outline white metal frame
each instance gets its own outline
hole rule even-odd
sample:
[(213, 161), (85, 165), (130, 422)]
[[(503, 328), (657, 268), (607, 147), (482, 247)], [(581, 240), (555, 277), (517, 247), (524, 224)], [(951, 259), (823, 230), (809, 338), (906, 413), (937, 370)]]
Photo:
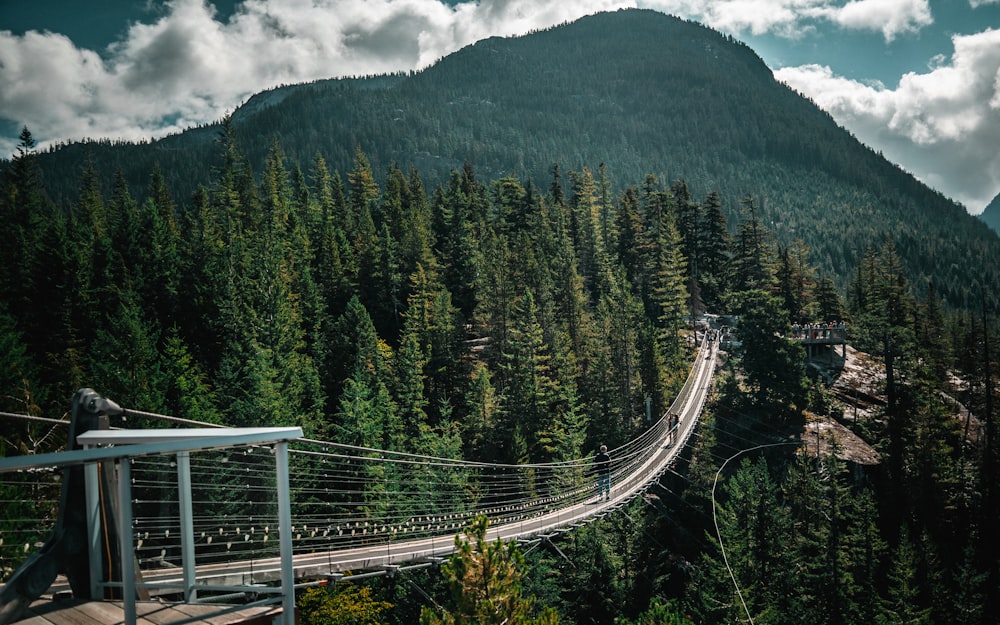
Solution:
[(132, 522), (130, 457), (171, 454), (176, 455), (181, 529), (184, 601), (194, 601), (197, 597), (189, 452), (237, 446), (274, 444), (279, 522), (279, 548), (281, 567), (282, 618), (285, 625), (294, 625), (295, 590), (292, 551), (291, 508), (289, 484), (288, 441), (304, 436), (300, 427), (256, 428), (200, 428), (153, 430), (92, 430), (79, 435), (76, 442), (84, 449), (0, 459), (0, 473), (30, 468), (84, 465), (92, 596), (99, 596), (101, 587), (99, 519), (99, 462), (112, 461), (118, 466), (118, 531), (120, 543), (124, 615), (126, 624), (136, 622), (136, 592)]

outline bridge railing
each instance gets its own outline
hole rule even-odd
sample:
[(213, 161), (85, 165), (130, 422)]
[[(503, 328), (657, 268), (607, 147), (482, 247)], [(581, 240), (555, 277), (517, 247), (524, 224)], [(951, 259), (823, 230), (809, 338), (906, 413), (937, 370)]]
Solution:
[(841, 324), (833, 324), (829, 325), (817, 324), (818, 325), (793, 326), (792, 331), (792, 338), (807, 343), (836, 344), (846, 343), (847, 337), (847, 329), (845, 325)]
[[(332, 562), (338, 553), (380, 550), (386, 557), (354, 560), (352, 564), (413, 562), (419, 552), (435, 558), (451, 550), (455, 538), (476, 515), (487, 515), (491, 528), (508, 528), (505, 536), (526, 537), (595, 517), (606, 507), (621, 505), (636, 495), (664, 469), (668, 439), (678, 449), (692, 430), (711, 375), (713, 344), (701, 349), (688, 379), (669, 411), (640, 436), (612, 451), (615, 502), (596, 505), (596, 480), (591, 457), (555, 463), (509, 465), (436, 458), (288, 437), (278, 443), (262, 441), (222, 444), (225, 430), (212, 430), (215, 442), (190, 450), (179, 441), (154, 443), (136, 438), (128, 445), (114, 432), (88, 433), (90, 444), (117, 445), (113, 448), (84, 450), (119, 464), (126, 491), (121, 497), (122, 553), (131, 553), (144, 581), (128, 587), (132, 574), (121, 577), (126, 596), (134, 596), (135, 587), (153, 594), (182, 594), (187, 601), (228, 592), (270, 596), (276, 589), (266, 587), (280, 578), (284, 589), (295, 583), (287, 578), (305, 576), (321, 570), (328, 575), (343, 573), (345, 565)], [(327, 561), (327, 566), (298, 565), (299, 560)], [(681, 424), (672, 426), (669, 413), (681, 414)], [(182, 434), (190, 429), (143, 431)], [(39, 464), (39, 456), (24, 461)]]
[[(183, 584), (168, 589), (174, 593), (183, 594), (185, 601), (196, 601), (199, 590), (210, 592), (259, 592), (268, 596), (255, 603), (261, 605), (281, 603), (285, 622), (291, 625), (294, 613), (294, 576), (292, 566), (290, 497), (288, 486), (288, 441), (302, 436), (301, 428), (258, 428), (159, 430), (89, 430), (75, 437), (82, 449), (0, 459), (0, 473), (37, 470), (41, 468), (84, 469), (86, 496), (86, 549), (90, 575), (85, 575), (92, 597), (103, 597), (106, 589), (117, 589), (122, 597), (125, 622), (135, 623), (137, 590), (147, 591), (154, 586), (137, 581), (136, 563), (142, 564), (143, 543), (150, 539), (148, 530), (141, 530), (136, 522), (135, 507), (144, 503), (135, 496), (137, 492), (149, 492), (148, 485), (133, 475), (133, 468), (149, 457), (168, 462), (176, 478), (173, 503), (177, 508), (175, 538), (178, 542)], [(192, 455), (260, 445), (271, 446), (274, 476), (269, 497), (276, 498), (278, 551), (282, 563), (281, 588), (222, 588), (196, 583), (197, 554), (193, 545), (195, 514), (190, 463)], [(59, 564), (56, 556), (43, 550), (37, 558), (26, 562), (28, 569), (21, 569), (3, 586), (5, 604), (24, 600), (26, 590), (19, 582), (35, 585), (50, 575), (54, 577)], [(58, 544), (81, 531), (65, 520), (78, 517), (80, 512), (62, 509), (57, 527), (64, 526), (49, 539), (52, 552), (64, 552), (74, 546)], [(114, 465), (116, 473), (117, 499), (113, 501), (102, 493), (101, 466)], [(118, 535), (118, 545), (101, 541), (107, 535)], [(165, 541), (169, 540), (170, 527), (163, 531)], [(156, 487), (162, 489), (165, 483), (159, 480)], [(118, 520), (112, 528), (109, 518)], [(126, 554), (116, 559), (112, 553)], [(157, 500), (159, 506), (167, 500)]]
[[(473, 462), (354, 447), (329, 441), (294, 441), (290, 448), (290, 484), (292, 515), (292, 548), (297, 560), (309, 558), (320, 564), (328, 557), (327, 573), (344, 571), (338, 555), (350, 551), (382, 549), (386, 557), (367, 561), (402, 562), (420, 553), (439, 555), (453, 546), (453, 539), (476, 515), (488, 516), (491, 528), (512, 528), (509, 533), (524, 536), (538, 529), (537, 519), (566, 512), (580, 504), (596, 502), (596, 477), (591, 457), (566, 462), (514, 465)], [(273, 510), (255, 502), (255, 491), (266, 488), (266, 476), (258, 475), (257, 450), (248, 449), (202, 468), (205, 482), (223, 485), (207, 487), (202, 498), (206, 514), (194, 528), (199, 562), (241, 562), (241, 566), (220, 567), (215, 574), (248, 586), (273, 580)], [(670, 424), (666, 414), (644, 433), (613, 452), (613, 481), (621, 492), (632, 493), (655, 476), (634, 474), (662, 453)], [(179, 548), (162, 540), (143, 542), (139, 560), (167, 568), (180, 560)], [(675, 443), (681, 447), (696, 417), (689, 405), (697, 392), (697, 366), (670, 411), (687, 411), (687, 418)], [(136, 526), (145, 534), (148, 522), (150, 536), (165, 534), (162, 525), (172, 512), (151, 504)], [(605, 504), (589, 506), (590, 516), (600, 513)], [(297, 574), (305, 575), (324, 567), (302, 567)], [(566, 518), (579, 519), (577, 512), (567, 512)], [(404, 546), (423, 542), (407, 553)]]

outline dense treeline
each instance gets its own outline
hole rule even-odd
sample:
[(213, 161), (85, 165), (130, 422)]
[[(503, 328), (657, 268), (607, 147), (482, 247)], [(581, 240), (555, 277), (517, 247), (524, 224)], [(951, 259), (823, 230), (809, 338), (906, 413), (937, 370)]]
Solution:
[[(703, 521), (714, 510), (704, 502), (721, 460), (733, 461), (718, 490), (718, 540), (707, 543), (689, 535), (672, 549), (697, 563), (684, 589), (685, 603), (701, 622), (730, 622), (751, 614), (755, 622), (870, 623), (997, 623), (1000, 616), (996, 546), (988, 534), (997, 513), (997, 474), (993, 395), (996, 381), (993, 312), (946, 313), (932, 290), (922, 299), (914, 298), (892, 240), (878, 249), (869, 250), (857, 269), (848, 294), (852, 344), (878, 357), (885, 370), (884, 405), (867, 420), (841, 419), (880, 451), (883, 460), (876, 468), (848, 470), (837, 457), (803, 453), (810, 440), (789, 440), (768, 413), (749, 403), (746, 362), (740, 375), (725, 383), (715, 406), (714, 427), (693, 455), (689, 483), (676, 483), (683, 504), (676, 507), (685, 529), (702, 525), (714, 539), (717, 530)], [(811, 409), (840, 419), (845, 407), (821, 393), (808, 402)], [(769, 411), (788, 405), (781, 398)]]
[[(513, 174), (521, 180), (547, 181), (553, 161), (573, 170), (603, 162), (614, 175), (615, 194), (651, 173), (667, 183), (683, 178), (698, 198), (716, 190), (725, 201), (721, 209), (731, 225), (739, 222), (739, 198), (757, 196), (761, 219), (783, 246), (800, 239), (813, 251), (813, 264), (843, 290), (866, 248), (893, 237), (910, 281), (921, 294), (931, 282), (941, 299), (956, 307), (974, 307), (985, 296), (995, 307), (1000, 287), (1000, 238), (960, 208), (860, 143), (815, 106), (776, 81), (755, 52), (721, 33), (652, 11), (629, 10), (590, 16), (570, 24), (516, 38), (483, 40), (419, 72), (289, 86), (256, 95), (232, 114), (231, 127), (256, 172), (264, 170), (275, 136), (291, 161), (306, 164), (319, 152), (332, 170), (344, 172), (353, 168), (354, 147), (362, 144), (375, 172), (385, 172), (395, 162), (404, 172), (415, 166), (430, 189), (448, 183), (452, 171), (471, 161), (484, 181)], [(134, 145), (103, 141), (70, 144), (41, 157), (46, 189), (65, 209), (78, 201), (77, 174), (91, 158), (103, 164), (98, 176), (103, 187), (110, 189), (119, 170), (134, 197), (142, 194), (155, 163), (181, 199), (211, 182), (208, 168), (218, 123), (161, 140)], [(45, 128), (31, 129), (42, 138)]]
[[(611, 622), (615, 618), (676, 618), (680, 608), (704, 624), (735, 619), (742, 612), (715, 541), (710, 496), (717, 466), (740, 450), (796, 438), (806, 411), (836, 415), (836, 402), (803, 373), (801, 347), (785, 338), (792, 321), (851, 319), (852, 344), (884, 359), (887, 376), (885, 413), (855, 427), (884, 454), (879, 470), (847, 472), (835, 458), (797, 459), (788, 445), (725, 474), (719, 493), (720, 533), (754, 622), (938, 622), (995, 623), (998, 558), (985, 535), (997, 511), (997, 465), (992, 419), (992, 309), (948, 310), (933, 290), (915, 297), (894, 239), (863, 252), (846, 291), (818, 272), (805, 242), (781, 245), (767, 226), (759, 200), (744, 197), (736, 224), (728, 225), (719, 192), (695, 199), (683, 179), (666, 185), (651, 174), (615, 193), (606, 166), (567, 172), (552, 164), (546, 188), (510, 175), (482, 181), (468, 162), (430, 189), (417, 170), (390, 165), (379, 175), (360, 147), (345, 173), (330, 168), (320, 154), (298, 163), (274, 143), (260, 172), (243, 154), (232, 123), (217, 136), (209, 183), (178, 203), (162, 170), (152, 169), (145, 191), (134, 196), (121, 175), (105, 190), (96, 162), (80, 172), (78, 200), (67, 211), (47, 199), (29, 131), (3, 180), (0, 208), (9, 233), (0, 285), (2, 410), (58, 417), (75, 389), (88, 385), (128, 407), (232, 425), (300, 425), (313, 437), (378, 448), (503, 462), (548, 461), (585, 456), (600, 441), (616, 446), (643, 428), (646, 396), (658, 415), (671, 400), (689, 365), (690, 343), (684, 315), (708, 310), (738, 313), (744, 350), (725, 380), (682, 479), (663, 481), (658, 497), (575, 534), (570, 545), (528, 556), (525, 589), (569, 623)], [(4, 435), (4, 454), (50, 450), (62, 443), (47, 427), (25, 422)], [(975, 437), (949, 411), (940, 394), (953, 372), (966, 382), (961, 399), (984, 426)], [(410, 623), (422, 598), (387, 583), (376, 599), (396, 606), (387, 619)], [(9, 507), (6, 518), (31, 516)]]
[[(481, 183), (470, 164), (453, 172), (449, 182), (428, 193), (417, 171), (391, 166), (380, 184), (364, 152), (357, 150), (353, 169), (342, 176), (316, 155), (307, 171), (288, 163), (276, 143), (262, 173), (253, 173), (228, 126), (220, 136), (212, 186), (199, 189), (185, 206), (178, 207), (160, 170), (152, 171), (145, 195), (134, 199), (121, 177), (106, 193), (94, 167), (80, 175), (80, 200), (67, 213), (45, 199), (28, 130), (4, 186), (4, 215), (13, 235), (5, 249), (3, 291), (5, 335), (22, 348), (10, 351), (8, 405), (57, 414), (74, 388), (88, 384), (126, 405), (215, 423), (302, 425), (311, 437), (356, 437), (363, 430), (376, 439), (350, 442), (406, 451), (424, 451), (422, 436), (460, 425), (466, 454), (492, 460), (546, 460), (577, 456), (598, 438), (615, 445), (635, 433), (648, 395), (659, 413), (683, 378), (688, 353), (679, 330), (688, 308), (686, 268), (676, 217), (677, 197), (651, 176), (618, 199), (611, 196), (605, 170), (562, 173), (553, 165), (551, 188), (543, 191), (512, 176)], [(360, 420), (378, 423), (378, 428), (358, 427)]]

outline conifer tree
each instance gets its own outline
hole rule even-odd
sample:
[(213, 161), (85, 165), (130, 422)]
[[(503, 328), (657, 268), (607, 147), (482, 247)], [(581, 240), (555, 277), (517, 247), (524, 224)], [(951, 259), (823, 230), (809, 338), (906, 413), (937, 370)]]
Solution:
[(429, 424), (426, 411), (427, 401), (425, 394), (424, 373), (427, 357), (418, 334), (408, 325), (401, 339), (399, 348), (395, 353), (395, 361), (393, 369), (395, 376), (394, 394), (407, 441), (416, 441)]
[[(568, 335), (560, 333), (554, 345), (551, 370), (554, 384), (553, 394), (548, 411), (547, 419), (536, 426), (538, 431), (538, 441), (542, 457), (554, 462), (568, 462), (584, 457), (584, 448), (587, 438), (589, 420), (581, 405), (576, 380), (577, 366)], [(567, 478), (567, 485), (580, 486), (584, 477), (581, 471)]]
[(901, 624), (928, 625), (933, 622), (930, 617), (930, 610), (923, 599), (926, 597), (921, 588), (918, 580), (917, 559), (915, 549), (906, 532), (902, 532), (894, 552), (887, 578), (888, 584), (888, 595), (883, 601), (876, 622), (880, 625)]
[(95, 339), (88, 350), (89, 372), (88, 379), (92, 380), (93, 386), (122, 406), (152, 412), (164, 412), (166, 405), (166, 384), (157, 347), (160, 339), (158, 329), (143, 313), (135, 293), (130, 289), (120, 291), (120, 302), (113, 313), (109, 311), (109, 321), (107, 326), (99, 327)]
[(772, 250), (767, 229), (761, 222), (756, 201), (751, 195), (741, 201), (742, 209), (745, 219), (741, 225), (734, 244), (733, 273), (733, 290), (738, 291), (758, 289), (770, 290), (775, 282)]
[[(400, 451), (404, 449), (405, 428), (398, 407), (391, 395), (389, 383), (393, 378), (391, 367), (393, 357), (391, 348), (378, 338), (372, 321), (358, 298), (354, 297), (337, 323), (337, 341), (333, 346), (333, 351), (341, 355), (347, 375), (336, 398), (337, 406), (334, 422), (328, 429), (333, 440), (341, 443), (374, 449)], [(400, 491), (397, 468), (378, 462), (370, 462), (358, 469), (354, 488), (363, 490), (366, 503), (365, 512), (372, 518), (383, 518), (394, 504), (394, 498), (391, 493)]]
[(556, 390), (551, 368), (551, 350), (544, 342), (541, 326), (538, 321), (534, 297), (530, 290), (525, 290), (515, 307), (508, 339), (502, 357), (500, 368), (503, 373), (503, 385), (500, 389), (504, 399), (502, 406), (504, 438), (513, 443), (519, 436), (526, 440), (528, 456), (524, 458), (513, 456), (507, 458), (508, 462), (536, 462), (542, 459), (542, 451), (538, 448), (537, 427), (550, 421), (550, 412)]
[(485, 461), (499, 460), (501, 458), (500, 445), (496, 431), (498, 415), (500, 408), (500, 399), (492, 383), (490, 369), (481, 361), (474, 364), (468, 387), (464, 399), (466, 417), (462, 425), (462, 437), (465, 458), (479, 458)]
[(590, 384), (590, 396), (598, 399), (591, 407), (592, 435), (610, 446), (623, 441), (641, 424), (640, 418), (644, 412), (642, 387), (640, 342), (643, 315), (642, 302), (630, 292), (623, 276), (618, 272), (598, 303), (595, 315), (595, 346), (598, 350), (593, 360), (593, 378)]
[(562, 547), (573, 566), (563, 567), (560, 576), (568, 579), (561, 601), (560, 610), (570, 623), (596, 623), (609, 622), (630, 607), (631, 598), (627, 593), (623, 562), (625, 554), (621, 546), (623, 536), (608, 520), (588, 525), (572, 533), (572, 540)]
[(701, 205), (693, 201), (685, 179), (680, 179), (671, 186), (670, 191), (674, 198), (676, 222), (676, 228), (679, 238), (680, 253), (687, 261), (685, 276), (698, 280), (700, 276), (701, 269), (700, 248), (698, 241), (700, 234), (699, 230), (703, 221)]
[(650, 282), (651, 290), (649, 296), (656, 315), (652, 318), (657, 330), (656, 340), (664, 357), (671, 368), (680, 367), (681, 348), (679, 330), (682, 325), (682, 319), (687, 307), (687, 291), (684, 277), (686, 265), (686, 260), (682, 254), (682, 241), (668, 212), (664, 217), (666, 221), (657, 228), (655, 255), (652, 262)]
[(618, 257), (625, 271), (625, 277), (631, 284), (638, 285), (641, 279), (642, 261), (641, 252), (647, 244), (646, 237), (643, 225), (638, 192), (634, 187), (628, 187), (619, 201), (616, 222), (619, 235)]
[(726, 220), (722, 212), (722, 203), (718, 192), (713, 191), (706, 196), (702, 213), (703, 221), (699, 226), (696, 246), (699, 250), (697, 281), (701, 291), (701, 297), (709, 310), (719, 310), (724, 297), (728, 290), (728, 265), (731, 243)]
[(601, 260), (605, 253), (605, 244), (601, 222), (601, 208), (594, 179), (589, 169), (584, 167), (581, 173), (569, 172), (572, 190), (568, 206), (572, 220), (572, 233), (581, 276), (587, 285), (592, 285), (596, 278)]
[(818, 320), (825, 322), (836, 321), (841, 317), (816, 317), (815, 308), (813, 304), (815, 285), (814, 271), (808, 263), (809, 250), (801, 239), (796, 239), (790, 246), (778, 246), (777, 257), (776, 277), (778, 294), (782, 301), (783, 308), (789, 313), (790, 319), (802, 322), (810, 322)]
[(476, 280), (477, 305), (474, 315), (481, 332), (486, 332), (489, 339), (488, 347), (490, 357), (496, 357), (505, 350), (513, 316), (513, 309), (518, 288), (512, 269), (512, 254), (507, 237), (490, 228), (484, 233), (482, 244), (482, 269)]
[(786, 509), (780, 505), (779, 486), (771, 476), (765, 460), (744, 458), (735, 473), (727, 479), (723, 488), (714, 490), (718, 533), (709, 525), (713, 548), (703, 552), (696, 571), (691, 600), (692, 609), (706, 622), (736, 622), (744, 620), (749, 613), (756, 622), (780, 622), (773, 611), (777, 594), (782, 588), (773, 582), (784, 577), (782, 541), (791, 534), (791, 524)]
[(180, 284), (183, 277), (179, 249), (180, 237), (172, 212), (157, 205), (151, 197), (139, 206), (139, 229), (144, 234), (139, 242), (142, 253), (138, 261), (148, 267), (144, 274), (141, 286), (143, 303), (146, 309), (166, 323), (174, 319), (180, 304), (178, 297), (181, 288)]
[(847, 516), (850, 506), (848, 489), (840, 483), (843, 466), (833, 455), (806, 459), (804, 455), (800, 455), (783, 482), (794, 531), (791, 548), (785, 551), (789, 555), (785, 570), (796, 570), (794, 577), (782, 576), (787, 588), (786, 597), (778, 597), (779, 605), (788, 600), (793, 605), (783, 605), (782, 610), (790, 617), (831, 625), (847, 623), (857, 613), (857, 593), (851, 573), (851, 563), (847, 535)]
[(688, 616), (678, 609), (675, 601), (663, 601), (654, 597), (648, 609), (641, 614), (633, 621), (620, 620), (621, 625), (694, 625)]
[(103, 298), (111, 296), (114, 290), (115, 255), (112, 228), (109, 222), (108, 209), (103, 197), (97, 169), (93, 161), (88, 161), (81, 174), (79, 198), (74, 209), (74, 222), (69, 230), (71, 251), (74, 255), (77, 282), (73, 286), (79, 289), (73, 312), (74, 325), (81, 330), (92, 329), (99, 318), (92, 318), (100, 308)]
[(194, 421), (224, 425), (221, 413), (217, 405), (217, 395), (210, 385), (208, 377), (185, 344), (176, 327), (168, 330), (162, 351), (160, 367), (165, 381), (164, 409), (166, 414), (181, 416)]
[[(348, 177), (350, 188), (348, 196), (348, 217), (345, 231), (348, 235), (353, 255), (357, 262), (357, 286), (362, 302), (372, 315), (377, 327), (385, 332), (394, 321), (378, 313), (387, 287), (395, 273), (395, 241), (384, 240), (381, 228), (383, 221), (380, 217), (381, 211), (379, 204), (380, 190), (373, 173), (370, 162), (359, 146), (355, 152), (354, 166)], [(386, 261), (392, 269), (387, 273)]]
[(860, 625), (875, 622), (879, 609), (879, 594), (883, 580), (884, 563), (887, 555), (887, 545), (879, 530), (879, 516), (876, 495), (871, 488), (866, 488), (855, 494), (851, 501), (851, 506), (846, 515), (848, 526), (845, 538), (848, 564), (851, 568), (851, 579), (854, 585), (848, 590), (850, 612), (848, 616), (849, 621)]
[(27, 127), (23, 127), (15, 153), (0, 183), (0, 217), (5, 225), (5, 244), (0, 247), (0, 267), (5, 268), (0, 274), (0, 300), (6, 303), (9, 313), (28, 332), (25, 338), (31, 340), (36, 334), (34, 330), (32, 304), (35, 295), (49, 295), (35, 292), (42, 285), (35, 283), (39, 278), (38, 265), (43, 262), (44, 254), (52, 254), (54, 250), (46, 250), (41, 247), (41, 234), (46, 227), (56, 227), (45, 223), (48, 217), (55, 221), (56, 216), (45, 200), (35, 140)]
[(596, 197), (598, 204), (598, 220), (600, 237), (604, 244), (605, 254), (612, 254), (619, 249), (619, 234), (612, 190), (612, 182), (605, 163), (600, 163), (596, 183)]
[(915, 332), (918, 344), (922, 345), (928, 361), (927, 366), (928, 371), (939, 382), (944, 380), (947, 373), (947, 369), (951, 359), (946, 341), (944, 313), (942, 309), (942, 305), (933, 282), (929, 282), (923, 303), (917, 307), (916, 325)]
[(840, 321), (844, 320), (846, 316), (846, 309), (840, 295), (835, 286), (832, 279), (828, 277), (823, 277), (817, 282), (815, 295), (816, 311), (816, 317), (823, 320)]
[(313, 182), (313, 197), (317, 205), (310, 224), (309, 238), (313, 245), (314, 276), (325, 310), (332, 314), (343, 310), (349, 298), (356, 293), (354, 283), (357, 277), (357, 267), (346, 229), (347, 209), (338, 173), (331, 175), (323, 158), (318, 155), (314, 159), (311, 174)]
[(225, 240), (220, 221), (208, 189), (200, 187), (193, 197), (189, 209), (181, 213), (179, 227), (186, 234), (178, 239), (178, 270), (184, 277), (178, 284), (178, 300), (185, 304), (178, 307), (174, 321), (194, 358), (204, 365), (206, 373), (214, 372), (221, 350), (222, 335), (219, 320), (220, 290), (227, 263)]
[[(887, 470), (895, 481), (906, 483), (905, 461), (907, 440), (915, 433), (909, 423), (915, 395), (901, 383), (900, 376), (911, 370), (917, 350), (914, 340), (912, 318), (914, 302), (909, 292), (900, 257), (896, 252), (894, 243), (889, 239), (880, 251), (868, 250), (861, 264), (852, 291), (854, 295), (852, 312), (858, 347), (882, 355), (886, 375), (886, 398)], [(894, 504), (888, 508), (891, 514), (900, 514), (909, 507), (903, 499), (906, 490), (898, 489), (887, 495), (895, 499)]]
[(803, 368), (804, 355), (802, 345), (787, 338), (789, 332), (788, 313), (782, 309), (777, 298), (762, 290), (740, 292), (737, 301), (740, 318), (739, 332), (743, 344), (740, 360), (752, 398), (758, 406), (770, 406), (789, 418), (803, 408), (804, 395)]
[(559, 621), (556, 613), (552, 608), (541, 609), (536, 615), (535, 598), (524, 596), (522, 583), (525, 560), (516, 542), (488, 541), (488, 523), (485, 517), (476, 517), (466, 531), (466, 539), (456, 535), (456, 552), (442, 570), (452, 594), (453, 608), (440, 614), (429, 608), (422, 609), (420, 621), (422, 625), (474, 625), (478, 624), (541, 625), (555, 625)]
[[(440, 189), (434, 196), (433, 220), (437, 255), (443, 267), (443, 283), (453, 296), (455, 305), (466, 320), (472, 320), (478, 307), (480, 266), (480, 245), (485, 245), (482, 231), (486, 224), (483, 215), (486, 202), (486, 190), (476, 180), (471, 166), (467, 163), (462, 172), (453, 171), (446, 189)], [(475, 325), (482, 325), (486, 320), (477, 320)]]
[[(556, 244), (557, 249), (552, 260), (554, 321), (558, 322), (560, 326), (565, 328), (571, 342), (571, 351), (584, 361), (580, 364), (585, 367), (590, 357), (590, 343), (593, 338), (593, 316), (591, 312), (582, 277), (577, 270), (576, 258), (569, 236), (561, 236)], [(606, 255), (601, 259), (602, 273), (609, 260)], [(596, 285), (594, 291), (597, 292), (600, 286)]]
[(425, 360), (423, 367), (425, 394), (430, 410), (430, 421), (435, 425), (441, 420), (436, 408), (452, 402), (451, 392), (465, 377), (466, 373), (462, 355), (462, 331), (458, 312), (452, 303), (451, 295), (440, 281), (436, 272), (426, 270), (422, 264), (418, 264), (414, 273), (410, 276), (408, 308), (404, 318), (404, 332), (413, 334)]
[(558, 163), (553, 163), (551, 168), (552, 174), (552, 179), (549, 190), (549, 199), (553, 206), (558, 210), (562, 210), (565, 205), (565, 193), (563, 187), (562, 176), (560, 172), (560, 167)]
[[(35, 413), (42, 398), (34, 395), (41, 392), (36, 365), (30, 357), (24, 341), (24, 337), (13, 316), (7, 313), (5, 305), (0, 302), (0, 411), (15, 412), (22, 414), (30, 414)], [(17, 446), (16, 437), (0, 437), (0, 446)], [(6, 457), (6, 453), (0, 450), (0, 457)]]
[(986, 595), (985, 587), (990, 575), (978, 568), (975, 543), (980, 538), (974, 533), (969, 536), (967, 546), (963, 549), (962, 558), (955, 567), (953, 584), (954, 592), (949, 599), (947, 612), (949, 620), (956, 625), (978, 625), (983, 622)]
[(46, 253), (39, 255), (32, 271), (34, 296), (48, 304), (32, 308), (29, 318), (21, 322), (26, 329), (26, 344), (35, 362), (39, 363), (39, 374), (43, 385), (49, 388), (53, 401), (58, 401), (61, 411), (65, 399), (82, 386), (81, 333), (73, 318), (80, 296), (78, 291), (85, 283), (85, 272), (80, 263), (80, 252), (71, 232), (73, 221), (53, 211), (50, 219), (41, 222), (37, 231), (39, 249)]

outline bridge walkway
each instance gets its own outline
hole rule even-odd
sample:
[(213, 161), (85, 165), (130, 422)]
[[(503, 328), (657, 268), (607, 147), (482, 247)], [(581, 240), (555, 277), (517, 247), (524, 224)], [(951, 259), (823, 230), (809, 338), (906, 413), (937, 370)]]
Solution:
[[(455, 539), (473, 516), (487, 515), (491, 540), (543, 541), (614, 512), (644, 492), (676, 460), (695, 427), (710, 386), (716, 362), (716, 343), (705, 341), (697, 355), (687, 382), (667, 414), (634, 440), (613, 451), (613, 484), (610, 501), (597, 501), (589, 457), (570, 462), (532, 465), (501, 465), (409, 456), (302, 439), (297, 428), (253, 428), (210, 432), (203, 429), (124, 431), (91, 431), (72, 437), (89, 448), (36, 456), (0, 459), (0, 475), (65, 467), (64, 486), (74, 472), (86, 473), (91, 597), (120, 592), (125, 622), (136, 622), (142, 605), (135, 597), (182, 599), (180, 605), (194, 605), (239, 595), (259, 598), (247, 606), (294, 613), (294, 589), (353, 577), (388, 574), (410, 567), (434, 566), (454, 551)], [(134, 557), (119, 558), (115, 578), (100, 570), (101, 544), (98, 518), (106, 513), (117, 522), (103, 533), (116, 536), (113, 547)], [(101, 477), (112, 465), (119, 496), (105, 507)], [(15, 590), (10, 579), (1, 590), (6, 602)], [(164, 613), (156, 613), (157, 623), (172, 622)], [(223, 605), (219, 619), (234, 610)], [(49, 589), (56, 594), (67, 590), (56, 585)], [(216, 623), (206, 616), (195, 620)]]

